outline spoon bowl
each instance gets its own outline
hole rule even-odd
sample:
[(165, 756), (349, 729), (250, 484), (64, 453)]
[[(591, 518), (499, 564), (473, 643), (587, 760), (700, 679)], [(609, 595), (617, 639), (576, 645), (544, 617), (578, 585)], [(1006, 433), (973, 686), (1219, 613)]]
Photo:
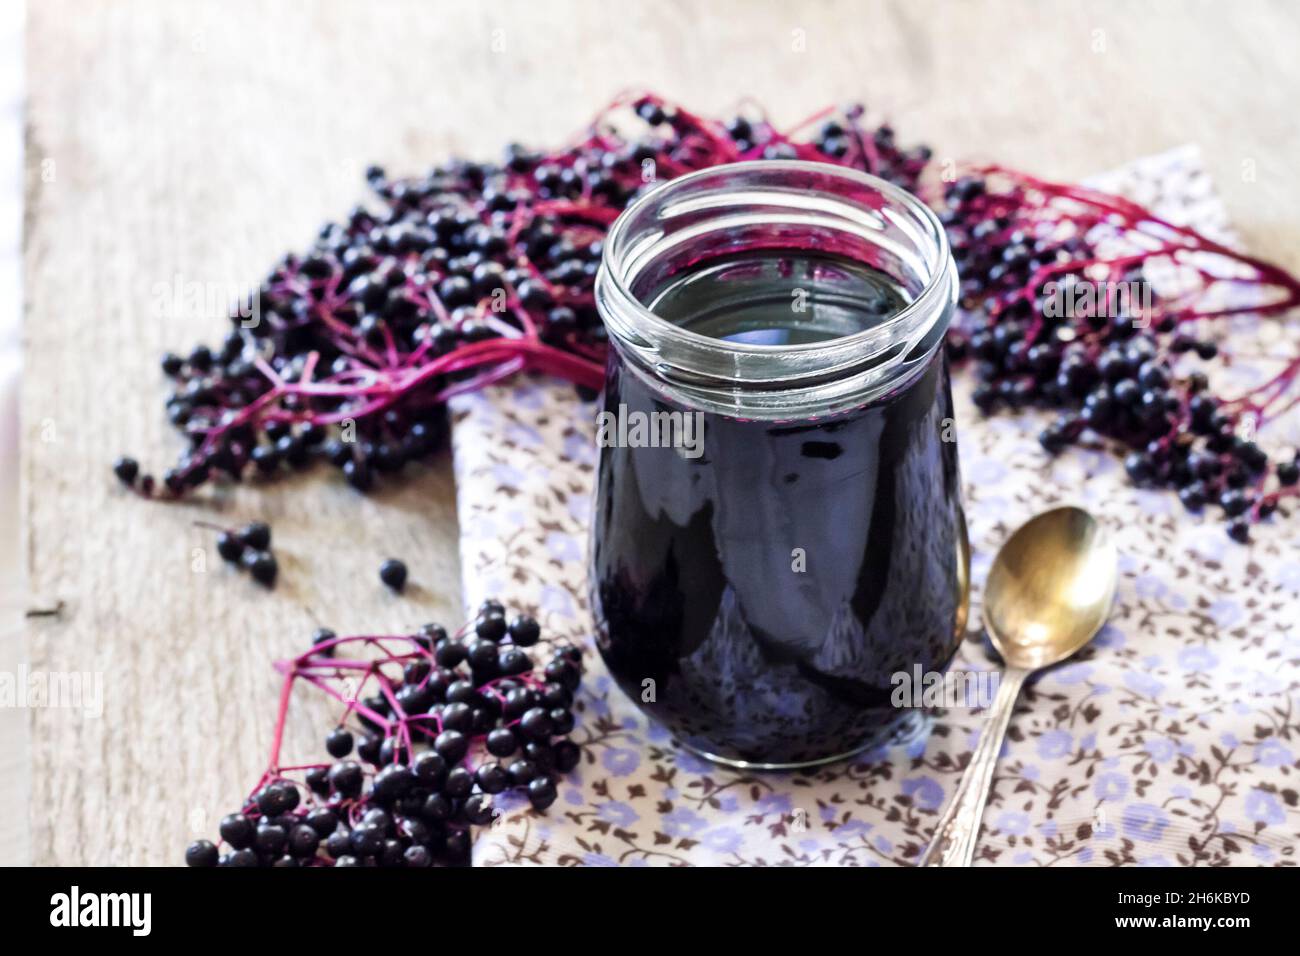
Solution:
[(1032, 671), (1062, 661), (1084, 646), (1106, 622), (1116, 588), (1118, 568), (1117, 553), (1104, 528), (1087, 512), (1075, 507), (1061, 507), (1038, 515), (1019, 528), (1001, 548), (987, 577), (982, 617), (990, 640), (1009, 666)]

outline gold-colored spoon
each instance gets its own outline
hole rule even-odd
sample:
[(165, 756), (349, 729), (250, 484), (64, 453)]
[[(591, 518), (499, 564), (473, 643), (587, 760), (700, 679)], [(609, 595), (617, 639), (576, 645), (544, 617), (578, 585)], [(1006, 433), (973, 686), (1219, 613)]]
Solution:
[(988, 574), (983, 603), (983, 620), (987, 634), (1006, 665), (980, 742), (920, 864), (924, 866), (970, 866), (997, 759), (1021, 685), (1033, 672), (1066, 659), (1089, 642), (1107, 620), (1114, 595), (1118, 571), (1117, 553), (1105, 531), (1087, 511), (1065, 506), (1040, 514), (1018, 529), (999, 551)]

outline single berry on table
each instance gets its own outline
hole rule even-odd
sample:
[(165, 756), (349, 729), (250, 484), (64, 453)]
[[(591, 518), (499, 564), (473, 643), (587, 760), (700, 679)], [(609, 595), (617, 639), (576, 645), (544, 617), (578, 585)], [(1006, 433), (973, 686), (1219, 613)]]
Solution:
[(388, 559), (381, 564), (379, 574), (381, 581), (394, 592), (402, 592), (407, 582), (408, 571), (405, 563), (397, 559)]

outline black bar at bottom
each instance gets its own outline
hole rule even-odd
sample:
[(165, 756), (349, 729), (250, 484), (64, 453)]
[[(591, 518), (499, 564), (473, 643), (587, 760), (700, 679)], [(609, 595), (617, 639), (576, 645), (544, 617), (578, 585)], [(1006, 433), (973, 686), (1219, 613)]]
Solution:
[(865, 939), (884, 927), (898, 940), (942, 946), (969, 933), (972, 943), (992, 932), (1030, 930), (1042, 941), (1085, 937), (1198, 933), (1227, 942), (1235, 934), (1263, 928), (1276, 932), (1294, 923), (1297, 875), (1285, 869), (1079, 869), (979, 868), (964, 870), (870, 869), (601, 869), (292, 870), (80, 869), (12, 870), (0, 909), (7, 930), (180, 941), (238, 939), (246, 930), (268, 943), (275, 937), (295, 944), (317, 938), (330, 942), (418, 939), (439, 923), (503, 942), (540, 930), (577, 940), (601, 925), (642, 933), (672, 946), (675, 927), (692, 940), (706, 927), (716, 927), (730, 938), (783, 925), (801, 934), (823, 931)]

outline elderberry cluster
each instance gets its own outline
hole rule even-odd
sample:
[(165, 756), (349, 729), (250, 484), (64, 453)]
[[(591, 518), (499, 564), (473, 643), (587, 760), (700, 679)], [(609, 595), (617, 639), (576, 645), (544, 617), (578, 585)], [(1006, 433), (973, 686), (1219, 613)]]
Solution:
[(238, 529), (228, 528), (219, 529), (216, 540), (217, 552), (223, 560), (243, 570), (247, 570), (255, 581), (267, 588), (273, 587), (278, 574), (278, 563), (271, 549), (271, 528), (266, 522), (251, 522)]
[(622, 102), (641, 122), (639, 133), (628, 134), (601, 113), (584, 140), (559, 152), (543, 153), (512, 143), (497, 163), (453, 160), (415, 178), (392, 178), (377, 166), (365, 173), (374, 199), (322, 227), (311, 249), (282, 257), (256, 291), (229, 312), (233, 327), (221, 344), (164, 356), (161, 369), (173, 382), (166, 414), (190, 441), (190, 450), (157, 480), (126, 458), (116, 468), (124, 483), (144, 494), (181, 495), (217, 476), (234, 482), (253, 474), (268, 478), (321, 460), (335, 465), (354, 488), (368, 492), (381, 477), (434, 454), (446, 440), (445, 398), (528, 366), (568, 377), (590, 398), (602, 382), (606, 336), (591, 295), (606, 229), (634, 196), (682, 173), (740, 159), (809, 159), (854, 165), (914, 189), (930, 151), (899, 148), (889, 127), (867, 128), (859, 105), (820, 125), (808, 142), (796, 142), (762, 118), (735, 117), (725, 124), (703, 119), (649, 94)]
[[(545, 810), (556, 800), (556, 776), (573, 770), (581, 756), (578, 746), (566, 738), (574, 726), (573, 700), (581, 675), (581, 652), (575, 647), (558, 647), (539, 672), (527, 650), (541, 639), (537, 621), (525, 615), (508, 621), (500, 602), (487, 601), (472, 624), (454, 636), (438, 625), (427, 625), (412, 639), (413, 653), (385, 657), (370, 673), (383, 674), (397, 664), (402, 669), (377, 692), (361, 698), (324, 740), (331, 761), (304, 768), (301, 781), (273, 766), (241, 810), (220, 821), (220, 845), (201, 839), (188, 847), (185, 859), (190, 866), (396, 866), (463, 865), (469, 860), (471, 826), (490, 824), (495, 815), (494, 799), (508, 790), (521, 791), (535, 810)], [(342, 648), (352, 653), (356, 641), (322, 630), (313, 637), (314, 650), (297, 662), (318, 675)]]
[[(1216, 342), (1194, 338), (1181, 331), (1176, 313), (1152, 319), (1130, 301), (1071, 295), (1086, 278), (1081, 269), (1054, 271), (1052, 290), (1034, 277), (1049, 265), (1089, 261), (1095, 254), (1084, 235), (1030, 234), (1018, 225), (1012, 213), (987, 193), (984, 179), (967, 176), (947, 187), (942, 215), (961, 277), (961, 323), (948, 342), (950, 358), (973, 360), (978, 381), (971, 398), (982, 412), (1033, 407), (1060, 410), (1059, 417), (1038, 436), (1043, 448), (1054, 455), (1086, 435), (1111, 440), (1125, 449), (1124, 465), (1129, 478), (1138, 485), (1176, 489), (1182, 503), (1192, 512), (1214, 505), (1227, 517), (1230, 537), (1246, 542), (1251, 523), (1277, 510), (1277, 489), (1296, 484), (1300, 471), (1294, 455), (1276, 464), (1269, 484), (1270, 459), (1255, 442), (1241, 434), (1241, 415), (1210, 394), (1207, 375), (1178, 359), (1193, 356), (1207, 362), (1219, 354)], [(1133, 288), (1144, 279), (1139, 267), (1122, 276), (1121, 282)]]

